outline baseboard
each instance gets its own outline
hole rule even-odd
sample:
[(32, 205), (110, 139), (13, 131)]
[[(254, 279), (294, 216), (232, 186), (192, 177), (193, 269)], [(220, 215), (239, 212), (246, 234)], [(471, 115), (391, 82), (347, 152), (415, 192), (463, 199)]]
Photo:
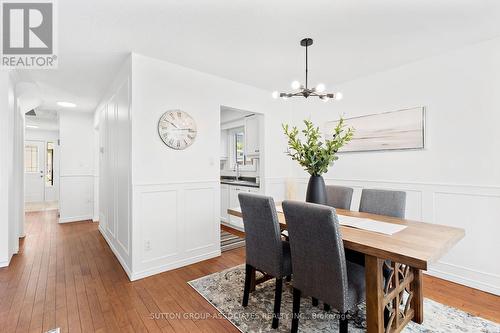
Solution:
[(473, 270), (467, 268), (446, 263), (440, 263), (433, 264), (426, 274), (430, 275), (449, 281), (453, 282), (500, 296), (500, 277), (490, 274)]
[(81, 215), (81, 216), (63, 217), (65, 218), (61, 217), (59, 219), (59, 223), (63, 223), (78, 222), (90, 220), (94, 219), (92, 215)]
[(200, 255), (184, 259), (174, 262), (163, 265), (160, 265), (156, 267), (138, 272), (132, 274), (131, 281), (133, 281), (148, 277), (157, 274), (178, 268), (199, 262), (205, 260), (220, 256), (221, 252), (220, 249), (215, 251)]
[(0, 268), (4, 267), (8, 267), (10, 264), (11, 260), (13, 256), (13, 254), (11, 254), (7, 260), (0, 261)]
[(115, 256), (116, 257), (123, 268), (129, 279), (129, 280), (133, 281), (132, 276), (132, 272), (131, 270), (126, 263), (126, 262), (121, 256), (112, 243), (106, 234), (106, 233), (99, 224), (98, 229), (112, 251)]

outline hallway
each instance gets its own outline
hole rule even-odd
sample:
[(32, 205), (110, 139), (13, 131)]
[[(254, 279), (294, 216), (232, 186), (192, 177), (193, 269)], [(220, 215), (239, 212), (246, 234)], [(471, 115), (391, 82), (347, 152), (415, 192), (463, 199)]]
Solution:
[(227, 320), (173, 320), (169, 319), (151, 320), (151, 314), (169, 312), (178, 314), (191, 313), (208, 313), (216, 315), (217, 311), (184, 282), (242, 263), (244, 248), (228, 252), (222, 257), (138, 281), (130, 282), (97, 228), (98, 223), (84, 222), (57, 224), (57, 211), (26, 213), (26, 237), (21, 243), (20, 254), (14, 256), (10, 267), (0, 269), (0, 332), (45, 332), (51, 328), (60, 327), (62, 332), (117, 332), (121, 331), (178, 332), (238, 332)]

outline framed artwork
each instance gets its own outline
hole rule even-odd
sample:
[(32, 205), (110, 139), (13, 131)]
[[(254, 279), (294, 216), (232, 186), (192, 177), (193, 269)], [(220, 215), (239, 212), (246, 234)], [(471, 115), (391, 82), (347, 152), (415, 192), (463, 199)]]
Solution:
[[(358, 152), (373, 151), (394, 150), (423, 149), (425, 146), (425, 107), (414, 108), (350, 118), (345, 119), (346, 125), (354, 127), (355, 131), (352, 141), (342, 148), (339, 152)], [(325, 124), (325, 133), (332, 133), (333, 129), (336, 125), (338, 121), (330, 121)]]

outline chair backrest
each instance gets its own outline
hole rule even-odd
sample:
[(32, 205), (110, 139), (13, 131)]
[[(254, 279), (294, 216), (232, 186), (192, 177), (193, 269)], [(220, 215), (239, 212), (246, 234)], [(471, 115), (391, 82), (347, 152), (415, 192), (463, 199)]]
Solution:
[(284, 201), (282, 205), (287, 223), (291, 252), (293, 272), (293, 286), (301, 290), (305, 295), (317, 298), (332, 306), (340, 311), (347, 311), (347, 304), (348, 289), (346, 261), (343, 243), (337, 216), (333, 208), (323, 205), (294, 201)]
[(238, 196), (242, 213), (245, 233), (246, 251), (246, 263), (251, 265), (255, 268), (277, 277), (282, 276), (282, 268), (283, 252), (280, 228), (274, 201), (272, 197), (255, 194), (245, 193), (239, 193)]
[(359, 210), (360, 212), (364, 212), (381, 215), (401, 218), (405, 218), (406, 196), (406, 192), (402, 191), (398, 191), (374, 189), (363, 189), (362, 192)]
[(341, 209), (350, 210), (351, 202), (352, 201), (353, 189), (348, 187), (332, 185), (326, 185), (327, 199), (327, 205), (336, 208)]

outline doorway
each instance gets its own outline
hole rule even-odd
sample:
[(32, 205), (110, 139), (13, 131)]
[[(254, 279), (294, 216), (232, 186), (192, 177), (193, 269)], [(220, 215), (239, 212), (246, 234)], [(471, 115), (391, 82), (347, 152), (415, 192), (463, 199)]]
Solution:
[(57, 113), (52, 111), (32, 110), (26, 114), (24, 151), (25, 205), (25, 211), (30, 212), (36, 211), (57, 210), (59, 198), (59, 127)]

